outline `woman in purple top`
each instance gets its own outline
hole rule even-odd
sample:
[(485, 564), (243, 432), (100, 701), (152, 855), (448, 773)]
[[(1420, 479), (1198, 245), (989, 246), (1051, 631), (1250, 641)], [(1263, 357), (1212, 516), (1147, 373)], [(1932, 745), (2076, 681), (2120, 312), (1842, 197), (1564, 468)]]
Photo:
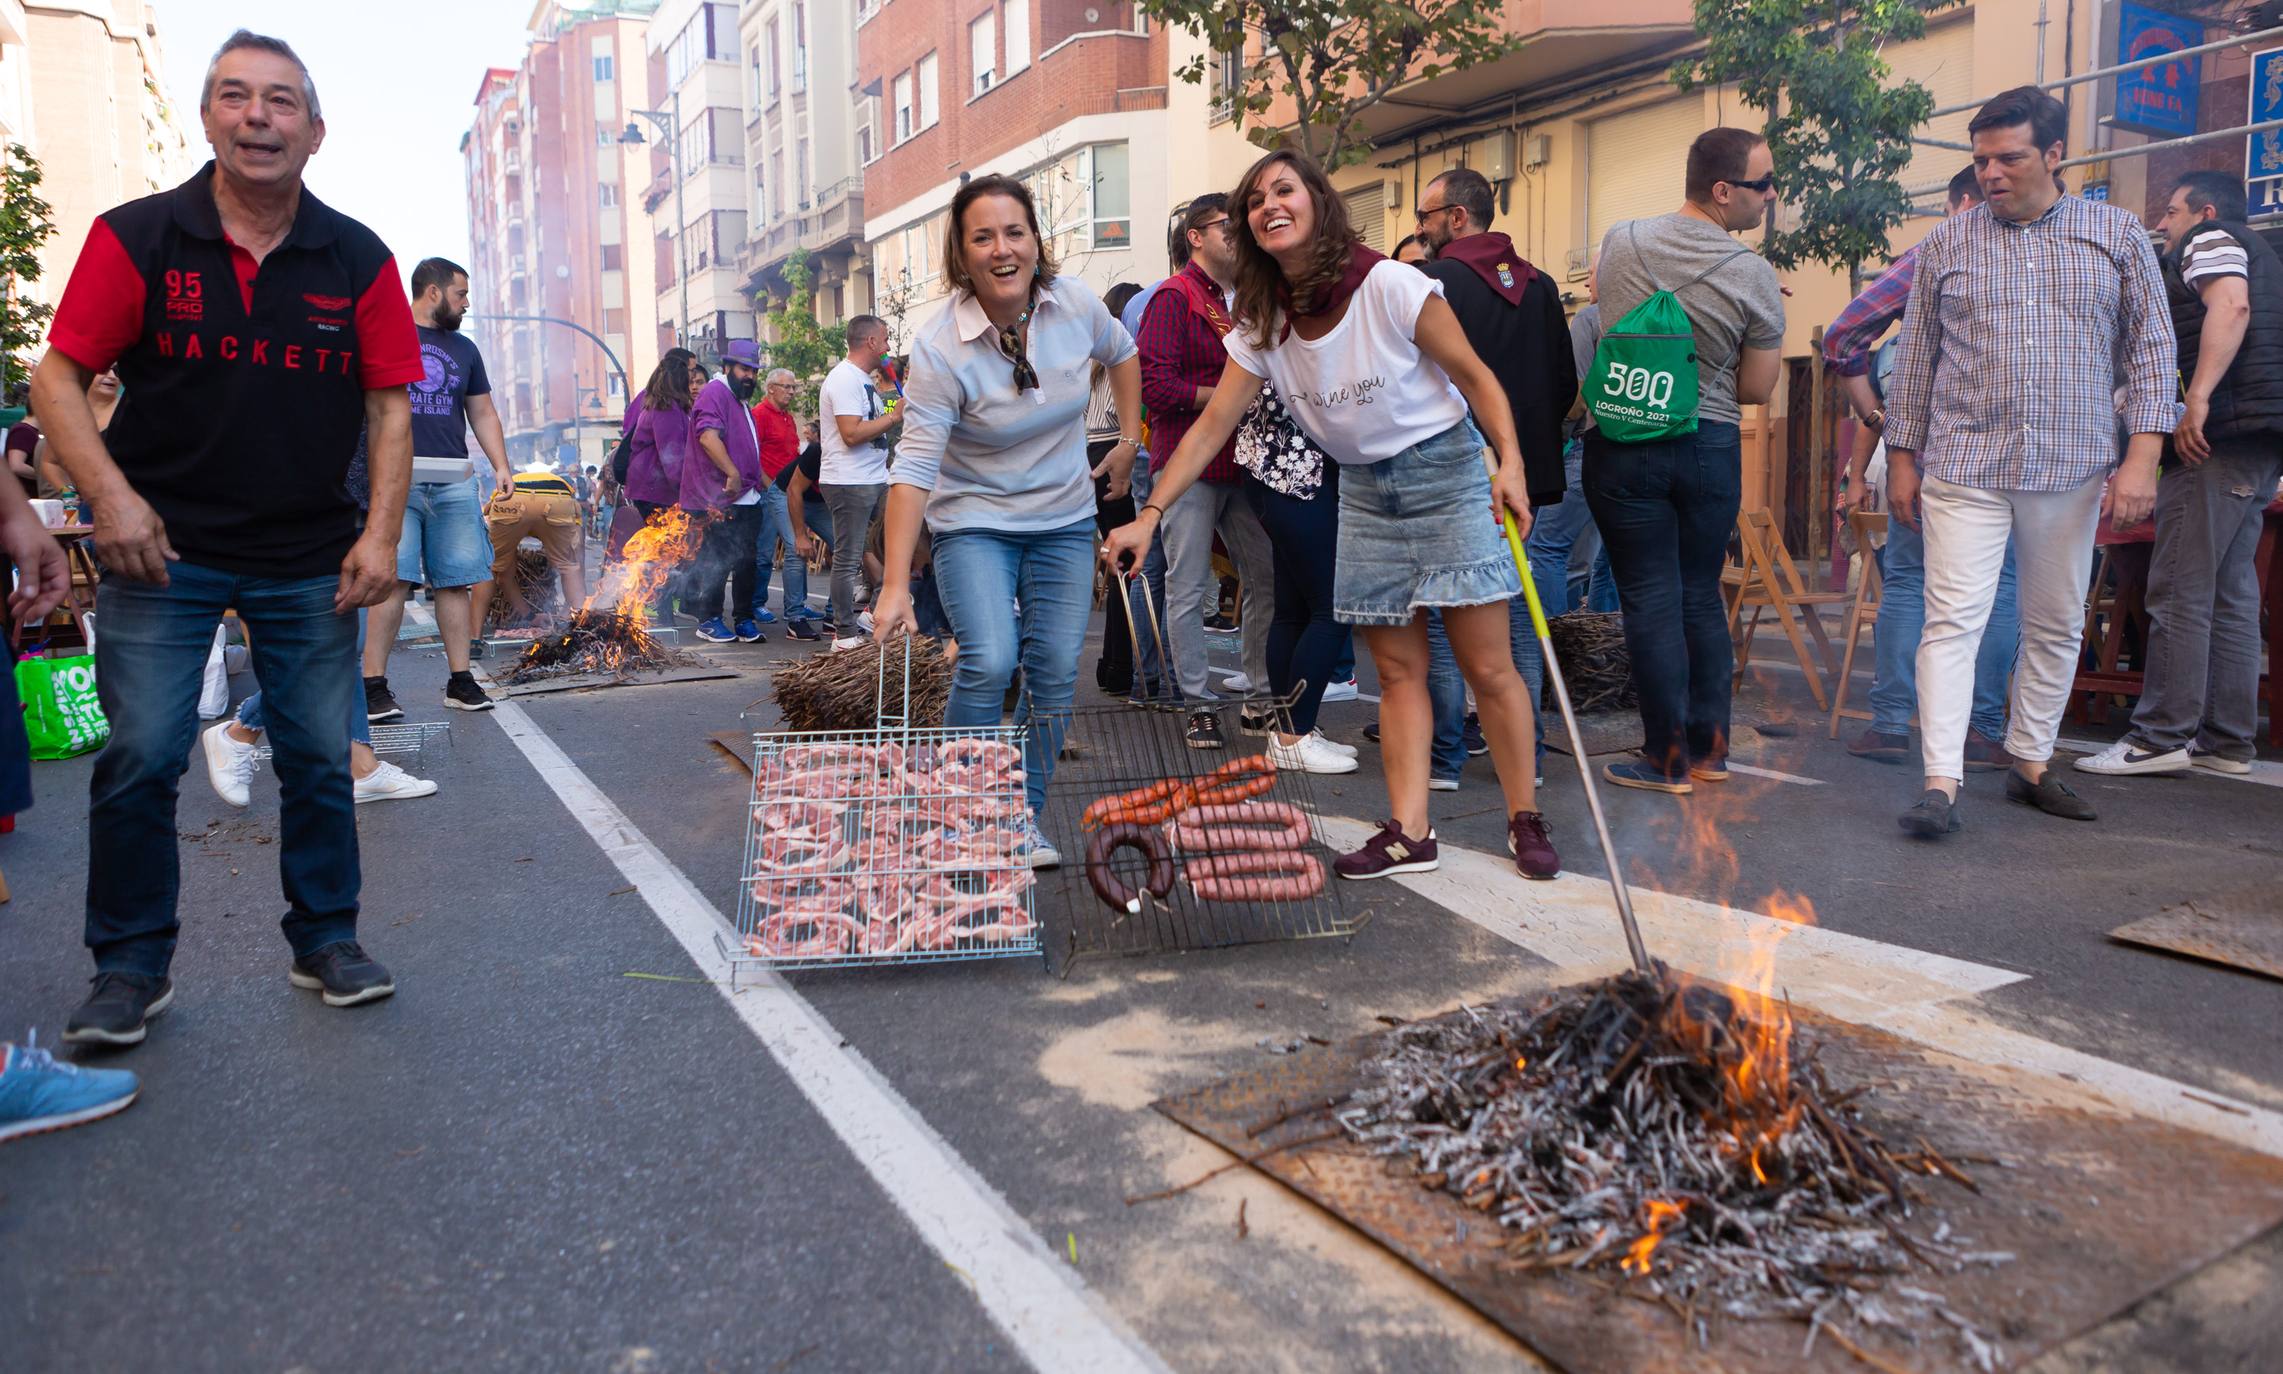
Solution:
[(694, 357), (687, 349), (673, 348), (662, 357), (643, 392), (629, 405), (626, 431), (629, 448), (625, 494), (646, 522), (678, 501), (681, 472), (689, 443), (691, 396), (689, 373)]

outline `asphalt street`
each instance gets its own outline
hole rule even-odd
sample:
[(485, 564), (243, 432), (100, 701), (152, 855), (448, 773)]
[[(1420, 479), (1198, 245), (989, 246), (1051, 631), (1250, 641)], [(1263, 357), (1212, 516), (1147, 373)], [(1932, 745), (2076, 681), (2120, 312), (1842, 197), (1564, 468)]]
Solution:
[[(180, 806), (183, 928), (175, 1005), (119, 1064), (143, 1075), (144, 1098), (116, 1119), (0, 1147), (0, 1369), (750, 1371), (1080, 1369), (1473, 1371), (1538, 1367), (1526, 1350), (1371, 1242), (1268, 1180), (1241, 1170), (1161, 1203), (1123, 1199), (1190, 1180), (1228, 1157), (1148, 1109), (1155, 1097), (1262, 1063), (1263, 1042), (1355, 1036), (1379, 1023), (1569, 982), (1578, 966), (1544, 935), (1561, 903), (1520, 889), (1491, 906), (1537, 903), (1516, 934), (1426, 884), (1364, 884), (1341, 895), (1371, 918), (1359, 936), (1041, 967), (1033, 960), (803, 975), (727, 989), (703, 931), (735, 902), (749, 777), (709, 736), (770, 722), (767, 669), (810, 645), (706, 646), (736, 678), (528, 697), (494, 717), (445, 712), (434, 647), (401, 647), (391, 677), (412, 716), (452, 727), (408, 765), (442, 784), (435, 798), (361, 807), (366, 944), (399, 978), (393, 1000), (338, 1012), (287, 986), (275, 872), (276, 785), (265, 769), (244, 813), (221, 804), (193, 766)], [(1928, 1013), (1926, 1037), (1970, 1056), (1995, 1043), (2078, 1078), (2114, 1073), (2124, 1102), (2283, 1155), (2283, 1026), (2272, 981), (2111, 943), (2105, 932), (2172, 902), (2283, 882), (2283, 766), (2238, 779), (2075, 780), (2104, 816), (2076, 826), (2004, 804), (1994, 776), (1969, 782), (1966, 831), (1938, 847), (1908, 842), (1892, 821), (1916, 790), (1909, 771), (1855, 760), (1826, 737), (1797, 675), (1765, 671), (1746, 684), (1738, 719), (1797, 718), (1788, 737), (1740, 729), (1735, 760), (1758, 770), (1688, 800), (1603, 789), (1632, 881), (1643, 889), (1761, 912), (1779, 890), (1810, 899), (1818, 927), (1873, 969), (1972, 968), (1983, 981)], [(88, 975), (79, 936), (87, 759), (37, 767), (38, 804), (0, 844), (13, 901), (0, 911), (0, 1034), (55, 1040)], [(2283, 1234), (2272, 1231), (2045, 1358), (2040, 1369), (2265, 1369), (2283, 1342)], [(1504, 826), (1484, 758), (1434, 808), (1444, 843), (1496, 855)], [(1572, 762), (1549, 753), (1546, 808), (1572, 872), (1600, 875)], [(1317, 787), (1325, 817), (1371, 822), (1385, 811), (1373, 749), (1362, 772)], [(1327, 732), (1354, 742), (1375, 708), (1369, 700), (1326, 707)], [(1689, 839), (1708, 817), (1736, 859), (1708, 864)], [(1562, 899), (1589, 941), (1601, 911), (1582, 886)], [(1623, 954), (1613, 914), (1598, 958)]]

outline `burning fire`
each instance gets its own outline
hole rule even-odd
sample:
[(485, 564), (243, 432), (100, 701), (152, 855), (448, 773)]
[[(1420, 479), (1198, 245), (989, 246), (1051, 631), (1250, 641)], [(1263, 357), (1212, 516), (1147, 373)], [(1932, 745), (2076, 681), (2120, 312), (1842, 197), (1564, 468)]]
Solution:
[(656, 513), (626, 541), (622, 560), (609, 567), (581, 611), (594, 611), (598, 606), (627, 618), (636, 630), (647, 629), (651, 605), (657, 600), (673, 570), (693, 557), (701, 540), (702, 528), (680, 507), (668, 507)]
[(1622, 1271), (1637, 1277), (1647, 1276), (1651, 1269), (1651, 1257), (1666, 1233), (1685, 1216), (1685, 1210), (1681, 1205), (1661, 1199), (1650, 1198), (1644, 1201), (1643, 1225), (1648, 1229), (1633, 1244), (1620, 1264)]

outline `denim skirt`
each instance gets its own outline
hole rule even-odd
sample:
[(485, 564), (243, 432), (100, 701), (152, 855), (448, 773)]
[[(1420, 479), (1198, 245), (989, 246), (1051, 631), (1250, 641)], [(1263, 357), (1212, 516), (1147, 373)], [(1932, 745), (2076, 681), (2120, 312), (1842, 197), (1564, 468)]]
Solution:
[(1339, 475), (1339, 520), (1334, 593), (1334, 619), (1350, 625), (1395, 626), (1410, 624), (1420, 608), (1471, 606), (1505, 601), (1520, 594), (1519, 574), (1498, 524), (1491, 517), (1491, 482), (1482, 457), (1485, 441), (1469, 419), (1377, 463), (1343, 465)]

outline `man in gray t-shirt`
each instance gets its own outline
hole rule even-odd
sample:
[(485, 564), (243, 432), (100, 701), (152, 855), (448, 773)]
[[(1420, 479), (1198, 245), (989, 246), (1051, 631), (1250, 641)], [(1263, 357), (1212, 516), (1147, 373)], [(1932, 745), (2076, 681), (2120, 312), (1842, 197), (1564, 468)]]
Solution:
[[(1775, 271), (1765, 260), (1736, 241), (1729, 232), (1696, 212), (1693, 203), (1682, 211), (1614, 225), (1603, 241), (1598, 277), (1602, 318), (1614, 324), (1659, 288), (1673, 290), (1689, 316), (1697, 341), (1701, 420), (1740, 421), (1736, 377), (1743, 350), (1780, 351), (1785, 325), (1783, 299)], [(1755, 207), (1751, 223), (1757, 225), (1763, 198), (1747, 194), (1743, 198)]]
[(1605, 765), (1604, 776), (1619, 785), (1676, 794), (1689, 793), (1696, 781), (1725, 781), (1733, 663), (1720, 579), (1741, 501), (1740, 404), (1763, 404), (1776, 385), (1784, 325), (1782, 293), (1773, 268), (1731, 236), (1759, 225), (1775, 195), (1772, 156), (1759, 134), (1725, 127), (1699, 135), (1688, 154), (1686, 200), (1676, 213), (1617, 224), (1604, 239), (1596, 271), (1602, 329), (1616, 331), (1624, 317), (1658, 289), (1673, 290), (1692, 322), (1701, 381), (1697, 432), (1643, 443), (1620, 443), (1593, 429), (1584, 436), (1583, 485), (1617, 582), (1645, 737), (1641, 760)]

